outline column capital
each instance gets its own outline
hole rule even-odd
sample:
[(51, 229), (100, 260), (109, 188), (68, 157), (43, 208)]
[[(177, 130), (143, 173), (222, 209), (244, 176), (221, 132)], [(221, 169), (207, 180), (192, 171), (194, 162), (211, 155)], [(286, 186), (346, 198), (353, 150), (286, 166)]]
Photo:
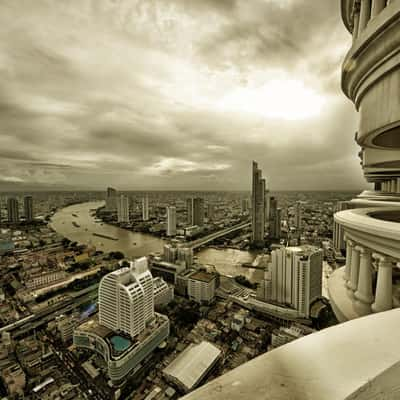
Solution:
[(355, 244), (353, 240), (346, 238), (346, 244), (351, 247), (355, 246)]
[(383, 255), (379, 253), (373, 253), (371, 257), (379, 262), (379, 267), (393, 267), (393, 262), (394, 262), (392, 258), (386, 255)]
[(355, 248), (355, 250), (361, 253), (362, 254), (368, 253), (370, 252), (369, 249), (368, 249), (365, 247), (360, 245), (356, 245)]
[(372, 250), (367, 247), (362, 246), (358, 245), (355, 248), (356, 250), (360, 252), (361, 255), (367, 255), (372, 257)]

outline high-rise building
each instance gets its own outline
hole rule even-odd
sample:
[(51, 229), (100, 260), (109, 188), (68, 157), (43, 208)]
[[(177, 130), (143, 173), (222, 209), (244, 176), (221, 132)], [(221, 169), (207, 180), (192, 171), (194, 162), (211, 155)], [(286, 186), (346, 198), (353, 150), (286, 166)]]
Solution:
[(271, 260), (265, 272), (264, 279), (261, 284), (257, 293), (259, 299), (265, 301), (285, 305), (296, 310), (305, 317), (309, 317), (310, 313), (310, 307), (313, 301), (320, 297), (322, 292), (322, 268), (323, 254), (322, 250), (312, 246), (302, 246), (300, 247), (291, 247), (283, 248), (272, 251), (271, 256)]
[(106, 201), (105, 207), (106, 211), (116, 211), (117, 209), (117, 190), (113, 188), (109, 187), (110, 188), (107, 188), (105, 203)]
[(189, 247), (178, 247), (177, 258), (178, 263), (179, 263), (183, 264), (186, 268), (190, 268), (192, 266), (194, 257), (193, 252), (193, 248)]
[(25, 220), (29, 222), (33, 221), (33, 200), (32, 196), (25, 196), (24, 199), (24, 212)]
[(302, 227), (302, 215), (301, 204), (298, 200), (295, 205), (294, 212), (294, 224), (297, 230), (297, 231), (301, 231)]
[(252, 242), (257, 246), (263, 246), (264, 242), (266, 217), (265, 219), (266, 205), (265, 200), (266, 188), (266, 184), (265, 179), (262, 178), (262, 171), (258, 168), (258, 164), (253, 160), (252, 179)]
[(130, 219), (129, 218), (129, 198), (124, 195), (122, 193), (118, 199), (117, 206), (117, 214), (118, 222), (121, 223), (129, 223)]
[(213, 221), (215, 217), (215, 205), (212, 203), (208, 203), (207, 210), (207, 217), (209, 221)]
[(242, 199), (241, 208), (241, 212), (243, 213), (247, 213), (249, 210), (249, 199), (245, 198), (246, 199)]
[(178, 249), (177, 247), (171, 244), (165, 244), (163, 247), (163, 257), (164, 261), (171, 263), (175, 263), (176, 259), (177, 259)]
[(275, 240), (279, 240), (281, 236), (281, 209), (278, 208), (278, 203), (276, 198), (271, 196), (270, 201), (269, 226), (269, 236), (270, 238)]
[(149, 200), (147, 194), (142, 200), (142, 217), (143, 221), (148, 221), (149, 219)]
[(146, 324), (154, 318), (154, 298), (153, 279), (148, 267), (147, 259), (144, 257), (130, 263), (130, 267), (121, 268), (106, 275), (101, 280), (99, 288), (99, 323), (104, 326), (114, 331), (121, 331), (133, 337), (144, 331)]
[(204, 199), (200, 198), (194, 198), (193, 201), (193, 225), (202, 226), (204, 225)]
[(187, 213), (188, 219), (187, 221), (188, 225), (193, 226), (193, 225), (202, 226), (204, 225), (204, 199), (200, 198), (191, 198), (187, 199)]
[(7, 201), (8, 221), (12, 223), (15, 223), (19, 222), (19, 209), (18, 200), (14, 198), (8, 198)]
[(193, 198), (189, 198), (186, 200), (187, 212), (187, 225), (192, 226), (193, 224)]
[(176, 207), (172, 206), (168, 207), (167, 208), (167, 236), (175, 236), (176, 234)]
[[(101, 356), (106, 365), (109, 379), (117, 386), (133, 371), (137, 371), (140, 365), (169, 335), (169, 318), (154, 311), (155, 295), (157, 302), (168, 302), (172, 292), (165, 293), (165, 286), (160, 287), (160, 281), (154, 281), (148, 267), (147, 259), (143, 257), (130, 263), (130, 267), (125, 267), (105, 275), (100, 282), (98, 293), (98, 300), (99, 312), (88, 319), (74, 329), (73, 338), (76, 347), (94, 351)], [(157, 286), (155, 291), (155, 282)]]

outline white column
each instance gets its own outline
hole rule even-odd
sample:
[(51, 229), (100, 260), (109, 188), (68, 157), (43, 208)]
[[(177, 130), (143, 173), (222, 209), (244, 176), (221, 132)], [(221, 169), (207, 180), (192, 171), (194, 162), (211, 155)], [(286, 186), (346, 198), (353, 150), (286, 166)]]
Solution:
[(375, 17), (377, 15), (385, 8), (386, 4), (386, 0), (372, 0), (372, 12), (371, 10), (372, 17)]
[(355, 298), (357, 299), (356, 306), (360, 312), (364, 315), (371, 313), (371, 305), (374, 299), (372, 288), (372, 275), (373, 271), (372, 266), (372, 255), (371, 251), (367, 249), (360, 246), (356, 246), (360, 253), (360, 266), (358, 284), (357, 290), (355, 293)]
[(346, 239), (346, 263), (343, 277), (346, 282), (347, 282), (350, 280), (351, 272), (351, 262), (352, 250), (354, 246), (354, 244), (350, 239)]
[(360, 13), (360, 7), (358, 2), (355, 2), (354, 4), (353, 17), (353, 42), (357, 39), (359, 31)]
[(400, 193), (400, 178), (397, 178), (397, 193)]
[(371, 15), (371, 0), (361, 0), (360, 18), (359, 27), (359, 36), (361, 33), (365, 28), (366, 27)]
[(392, 193), (396, 193), (397, 191), (397, 179), (392, 179), (391, 190)]
[(350, 281), (347, 282), (347, 286), (350, 290), (348, 295), (353, 296), (355, 291), (357, 290), (359, 273), (360, 261), (360, 253), (356, 246), (352, 248), (351, 262)]
[(373, 257), (378, 260), (378, 271), (376, 289), (375, 297), (375, 301), (372, 307), (372, 312), (378, 312), (390, 310), (392, 307), (392, 271), (393, 265), (390, 259), (380, 254), (374, 254)]

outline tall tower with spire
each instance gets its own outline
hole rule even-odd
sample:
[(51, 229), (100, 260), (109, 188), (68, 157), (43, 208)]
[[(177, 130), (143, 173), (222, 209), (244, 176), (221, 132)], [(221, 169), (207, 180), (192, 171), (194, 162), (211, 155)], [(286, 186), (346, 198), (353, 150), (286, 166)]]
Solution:
[(253, 160), (252, 169), (252, 237), (252, 242), (254, 246), (259, 247), (263, 247), (264, 243), (266, 215), (267, 208), (266, 205), (266, 182), (262, 175), (262, 171), (258, 168), (258, 164)]

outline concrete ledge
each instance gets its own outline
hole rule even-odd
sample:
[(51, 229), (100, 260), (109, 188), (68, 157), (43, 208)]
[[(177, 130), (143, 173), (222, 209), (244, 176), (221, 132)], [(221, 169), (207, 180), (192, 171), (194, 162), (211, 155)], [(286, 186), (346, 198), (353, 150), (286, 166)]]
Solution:
[(400, 344), (398, 332), (400, 313), (399, 308), (387, 312), (375, 314), (353, 320), (318, 332), (297, 340), (254, 359), (184, 397), (185, 400), (244, 400), (334, 400), (351, 399), (364, 400), (379, 399), (392, 400), (400, 398), (400, 388), (398, 384)]

